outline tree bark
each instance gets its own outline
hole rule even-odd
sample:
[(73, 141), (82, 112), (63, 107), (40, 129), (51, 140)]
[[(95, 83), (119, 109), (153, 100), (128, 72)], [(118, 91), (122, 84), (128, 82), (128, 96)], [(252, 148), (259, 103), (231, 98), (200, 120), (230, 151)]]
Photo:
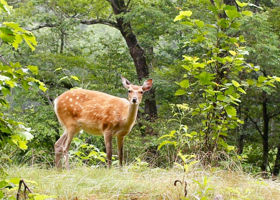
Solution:
[(269, 119), (270, 119), (268, 114), (267, 105), (267, 101), (266, 94), (264, 94), (264, 99), (262, 104), (263, 118), (263, 133), (262, 137), (263, 141), (263, 155), (261, 169), (264, 172), (268, 171), (267, 170), (268, 161), (269, 145), (269, 140), (268, 142), (269, 134)]
[[(127, 11), (127, 7), (125, 4), (124, 0), (111, 0), (110, 2), (113, 9), (114, 14), (116, 15), (116, 19), (118, 27), (123, 37), (124, 38), (129, 49), (130, 54), (133, 59), (139, 81), (141, 81), (145, 78), (149, 78), (149, 69), (145, 55), (145, 53), (141, 46), (139, 44), (137, 40), (136, 36), (133, 32), (130, 22), (125, 21), (123, 17), (118, 15), (126, 13)], [(154, 88), (147, 92), (145, 99), (145, 112), (148, 116), (149, 120), (152, 120), (157, 117), (157, 110), (155, 96), (155, 90)]]

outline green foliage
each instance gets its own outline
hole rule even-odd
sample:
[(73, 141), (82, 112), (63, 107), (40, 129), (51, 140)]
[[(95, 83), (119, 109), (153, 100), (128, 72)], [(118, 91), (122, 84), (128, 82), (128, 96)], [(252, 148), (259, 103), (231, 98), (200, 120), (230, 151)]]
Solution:
[[(88, 165), (93, 165), (98, 166), (101, 164), (106, 164), (106, 153), (105, 153), (101, 151), (94, 145), (82, 142), (84, 141), (78, 138), (74, 138), (73, 141), (74, 145), (74, 149), (70, 150), (69, 153), (70, 157), (72, 157), (71, 161), (72, 160), (76, 162), (75, 163), (81, 164), (84, 163)], [(114, 156), (113, 159), (114, 161)]]
[[(3, 147), (6, 143), (10, 144), (14, 144), (23, 150), (27, 150), (27, 142), (33, 138), (30, 128), (26, 128), (23, 124), (19, 122), (14, 120), (9, 113), (10, 105), (8, 98), (11, 94), (13, 90), (20, 87), (26, 90), (30, 89), (31, 85), (38, 85), (41, 90), (46, 91), (46, 89), (43, 83), (32, 76), (38, 74), (38, 67), (29, 65), (25, 67), (21, 66), (21, 64), (17, 62), (13, 63), (13, 62), (8, 63), (1, 54), (2, 61), (0, 64), (0, 102), (1, 106), (0, 117), (0, 146)], [(17, 50), (19, 45), (24, 40), (33, 51), (37, 44), (35, 38), (32, 33), (20, 27), (17, 23), (11, 22), (5, 22), (1, 21), (0, 38), (3, 42), (13, 46)], [(9, 14), (13, 9), (3, 0), (1, 0), (0, 7), (4, 13)]]
[[(200, 98), (201, 100), (191, 110), (191, 116), (201, 118), (201, 127), (196, 132), (200, 138), (204, 138), (204, 142), (202, 150), (214, 153), (220, 149), (228, 151), (233, 149), (222, 139), (227, 136), (230, 129), (235, 129), (238, 125), (244, 123), (238, 118), (235, 106), (239, 104), (241, 95), (245, 93), (246, 83), (239, 80), (239, 76), (241, 72), (250, 72), (256, 69), (254, 66), (244, 61), (244, 56), (248, 53), (241, 45), (244, 41), (244, 37), (240, 35), (233, 37), (231, 32), (237, 29), (240, 24), (238, 20), (241, 16), (234, 6), (227, 6), (217, 1), (215, 5), (210, 7), (216, 17), (214, 23), (208, 24), (199, 20), (190, 18), (192, 12), (181, 12), (175, 20), (181, 20), (183, 24), (192, 27), (194, 31), (194, 36), (188, 44), (191, 47), (195, 45), (200, 45), (204, 54), (196, 56), (185, 55), (183, 68), (186, 70), (185, 79), (180, 83), (190, 81), (187, 85), (183, 84), (179, 84), (182, 89), (179, 89), (179, 95), (185, 95), (189, 90), (188, 95), (195, 99)], [(228, 18), (218, 17), (225, 12)], [(196, 92), (199, 87), (199, 93)]]

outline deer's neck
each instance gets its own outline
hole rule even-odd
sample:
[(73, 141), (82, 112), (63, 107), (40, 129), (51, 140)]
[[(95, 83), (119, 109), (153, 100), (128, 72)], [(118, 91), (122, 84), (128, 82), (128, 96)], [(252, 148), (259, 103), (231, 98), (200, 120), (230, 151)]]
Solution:
[(134, 123), (136, 119), (138, 111), (138, 109), (139, 105), (134, 104), (130, 104), (128, 110), (128, 115), (126, 121), (126, 123), (127, 127), (131, 127)]

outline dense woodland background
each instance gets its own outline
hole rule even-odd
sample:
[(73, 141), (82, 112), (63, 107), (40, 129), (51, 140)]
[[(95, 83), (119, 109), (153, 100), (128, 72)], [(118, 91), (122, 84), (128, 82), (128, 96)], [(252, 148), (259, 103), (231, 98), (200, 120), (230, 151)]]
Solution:
[[(280, 87), (280, 2), (276, 0), (182, 0), (58, 0), (15, 0), (0, 1), (1, 17), (0, 36), (1, 40), (0, 53), (0, 157), (1, 167), (7, 167), (11, 165), (38, 165), (49, 168), (54, 165), (54, 144), (63, 132), (56, 118), (53, 108), (53, 100), (64, 91), (77, 87), (105, 92), (120, 97), (126, 97), (126, 90), (122, 87), (120, 76), (122, 75), (135, 84), (142, 84), (145, 79), (150, 78), (154, 80), (153, 88), (145, 97), (140, 107), (137, 122), (131, 133), (125, 138), (125, 159), (127, 164), (138, 162), (153, 167), (168, 168), (174, 165), (189, 166), (198, 162), (205, 166), (215, 166), (232, 169), (237, 165), (251, 173), (261, 173), (266, 177), (279, 175), (280, 165)], [(81, 133), (72, 143), (70, 154), (72, 166), (87, 165), (98, 165), (105, 166), (104, 145), (103, 138)], [(117, 155), (113, 164), (117, 165)]]

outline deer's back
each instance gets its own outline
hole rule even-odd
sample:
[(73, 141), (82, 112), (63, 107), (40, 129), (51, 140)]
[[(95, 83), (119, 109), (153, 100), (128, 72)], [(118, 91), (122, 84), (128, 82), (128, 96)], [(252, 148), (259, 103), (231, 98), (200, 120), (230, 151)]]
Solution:
[(55, 102), (55, 107), (56, 113), (59, 119), (62, 124), (67, 127), (71, 126), (77, 129), (83, 129), (90, 133), (99, 135), (103, 133), (107, 129), (118, 129), (126, 119), (128, 111), (129, 102), (125, 99), (106, 94), (101, 92), (81, 89), (74, 89), (76, 90), (71, 90), (64, 93), (57, 98)]

